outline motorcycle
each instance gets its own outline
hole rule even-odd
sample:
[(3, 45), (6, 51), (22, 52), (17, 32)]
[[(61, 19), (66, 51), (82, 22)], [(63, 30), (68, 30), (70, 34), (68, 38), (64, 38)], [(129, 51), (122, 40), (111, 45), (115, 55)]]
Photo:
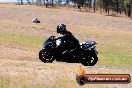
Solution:
[(80, 43), (80, 45), (79, 49), (73, 48), (75, 49), (69, 50), (67, 49), (63, 51), (62, 52), (62, 48), (60, 48), (56, 47), (64, 43), (61, 42), (65, 42), (63, 40), (55, 38), (55, 36), (53, 36), (49, 37), (45, 42), (44, 40), (43, 46), (39, 53), (39, 58), (42, 62), (47, 63), (51, 63), (55, 60), (59, 62), (74, 63), (80, 63), (85, 66), (93, 66), (97, 63), (98, 59), (97, 53), (98, 55), (98, 53), (96, 49), (96, 44), (98, 44), (94, 41), (88, 41)]

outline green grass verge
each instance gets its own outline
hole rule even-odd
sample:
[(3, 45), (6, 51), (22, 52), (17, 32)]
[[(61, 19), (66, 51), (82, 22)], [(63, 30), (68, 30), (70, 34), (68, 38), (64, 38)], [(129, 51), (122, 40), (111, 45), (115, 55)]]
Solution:
[(132, 68), (132, 58), (131, 60), (132, 56), (132, 55), (126, 55), (114, 53), (104, 53), (102, 54), (103, 53), (99, 54), (99, 64), (104, 65), (110, 66), (114, 66), (128, 68)]
[(132, 68), (132, 52), (131, 48), (132, 50), (132, 45), (128, 42), (121, 42), (117, 43), (113, 41), (108, 41), (110, 40), (106, 41), (103, 43), (104, 42), (100, 43), (102, 42), (97, 43), (100, 45), (98, 45), (99, 55), (99, 64), (103, 65), (112, 66), (123, 67), (128, 68)]
[(8, 33), (4, 32), (0, 32), (0, 41), (5, 43), (9, 43), (17, 45), (20, 45), (26, 47), (34, 48), (38, 48), (42, 47), (42, 44), (45, 38), (42, 36), (36, 36), (38, 37), (29, 35), (22, 34)]

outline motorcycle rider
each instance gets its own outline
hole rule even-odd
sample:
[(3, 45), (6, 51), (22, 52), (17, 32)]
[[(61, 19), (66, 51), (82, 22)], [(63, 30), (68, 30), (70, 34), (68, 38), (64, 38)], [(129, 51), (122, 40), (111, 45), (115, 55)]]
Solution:
[(59, 24), (57, 27), (57, 33), (59, 33), (63, 35), (57, 39), (61, 39), (61, 40), (63, 44), (61, 44), (57, 47), (61, 47), (59, 48), (63, 51), (61, 52), (66, 51), (67, 52), (76, 50), (80, 48), (80, 45), (78, 40), (74, 37), (70, 31), (66, 30), (66, 25), (64, 24)]

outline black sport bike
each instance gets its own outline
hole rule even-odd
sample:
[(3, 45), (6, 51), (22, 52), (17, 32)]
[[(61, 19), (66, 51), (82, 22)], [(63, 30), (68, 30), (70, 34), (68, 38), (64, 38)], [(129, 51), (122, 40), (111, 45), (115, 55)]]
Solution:
[(52, 36), (50, 37), (43, 43), (43, 47), (40, 51), (39, 54), (39, 58), (42, 62), (47, 63), (52, 63), (54, 60), (62, 62), (73, 63), (80, 63), (84, 65), (85, 66), (93, 66), (97, 63), (98, 59), (98, 55), (97, 57), (98, 52), (96, 50), (96, 44), (98, 44), (94, 41), (87, 41), (80, 44), (80, 48), (78, 49), (76, 48), (68, 51), (68, 49), (63, 51), (62, 53), (62, 49), (57, 47), (58, 46), (61, 44), (64, 44), (61, 42), (64, 42), (60, 39), (55, 38), (55, 36)]

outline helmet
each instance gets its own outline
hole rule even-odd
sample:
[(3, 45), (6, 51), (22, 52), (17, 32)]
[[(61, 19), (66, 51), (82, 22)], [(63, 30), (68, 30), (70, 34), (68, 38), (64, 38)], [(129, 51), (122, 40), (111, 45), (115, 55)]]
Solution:
[(64, 34), (66, 31), (66, 25), (62, 24), (59, 24), (57, 27), (57, 33)]

